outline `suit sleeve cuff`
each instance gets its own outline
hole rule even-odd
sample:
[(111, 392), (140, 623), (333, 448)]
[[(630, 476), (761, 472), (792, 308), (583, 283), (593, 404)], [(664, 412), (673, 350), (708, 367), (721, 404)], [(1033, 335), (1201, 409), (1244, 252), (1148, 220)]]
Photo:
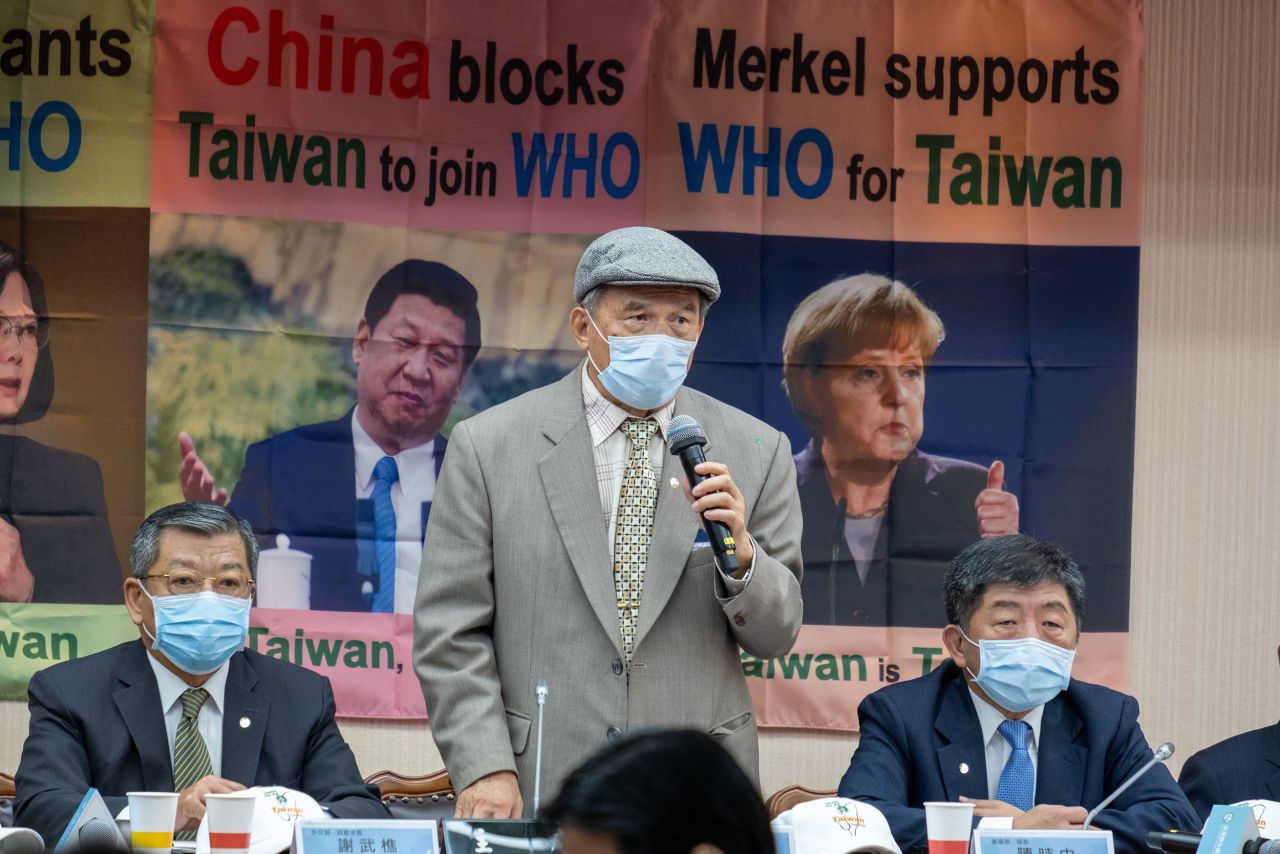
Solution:
[(753, 538), (748, 535), (753, 549), (753, 559), (752, 566), (744, 573), (742, 578), (734, 578), (728, 575), (721, 570), (718, 563), (716, 564), (718, 581), (717, 586), (717, 593), (720, 599), (729, 599), (737, 596), (746, 590), (752, 576), (754, 568), (762, 553), (758, 545)]

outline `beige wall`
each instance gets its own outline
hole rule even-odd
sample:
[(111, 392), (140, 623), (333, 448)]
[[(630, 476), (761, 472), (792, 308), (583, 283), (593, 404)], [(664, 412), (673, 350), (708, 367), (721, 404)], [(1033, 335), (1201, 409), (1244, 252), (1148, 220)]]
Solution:
[[(1280, 66), (1274, 61), (1280, 38), (1280, 4), (1271, 0), (1153, 0), (1147, 3), (1146, 169), (1141, 293), (1131, 637), (1131, 688), (1142, 704), (1142, 723), (1152, 741), (1173, 740), (1178, 746), (1175, 768), (1190, 752), (1232, 733), (1274, 722), (1280, 716), (1273, 603), (1280, 602), (1280, 573), (1272, 563), (1280, 548), (1275, 489), (1280, 482), (1280, 293)], [(766, 792), (791, 782), (833, 788), (855, 743), (853, 736), (773, 731), (762, 738), (762, 778)], [(442, 764), (425, 728), (392, 722), (346, 721), (343, 726), (366, 774), (387, 767), (406, 772), (432, 771)], [(26, 726), (24, 705), (4, 702), (0, 707), (0, 768), (15, 768)]]

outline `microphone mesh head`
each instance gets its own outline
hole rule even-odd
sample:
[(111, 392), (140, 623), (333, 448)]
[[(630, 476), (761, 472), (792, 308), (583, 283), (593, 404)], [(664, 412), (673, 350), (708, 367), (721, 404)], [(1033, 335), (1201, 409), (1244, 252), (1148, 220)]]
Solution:
[(1160, 761), (1163, 761), (1169, 758), (1173, 754), (1175, 749), (1172, 742), (1165, 742), (1159, 746), (1155, 752)]
[(88, 821), (79, 829), (78, 838), (80, 847), (100, 850), (117, 846), (119, 841), (115, 828), (103, 821), (95, 818)]
[(700, 440), (705, 444), (706, 436), (702, 428), (692, 417), (685, 415), (676, 415), (669, 421), (666, 437), (669, 446), (691, 439)]

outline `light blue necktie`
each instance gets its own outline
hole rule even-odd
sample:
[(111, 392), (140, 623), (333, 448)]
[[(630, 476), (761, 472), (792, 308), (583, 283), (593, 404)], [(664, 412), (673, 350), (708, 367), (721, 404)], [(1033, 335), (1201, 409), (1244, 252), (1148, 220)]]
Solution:
[(375, 548), (379, 580), (378, 588), (372, 599), (371, 608), (373, 612), (389, 613), (394, 610), (394, 593), (396, 569), (396, 541), (397, 523), (391, 495), (392, 486), (400, 479), (395, 459), (385, 455), (374, 467), (374, 486), (371, 495), (374, 509)]
[(1026, 744), (1027, 735), (1030, 730), (1029, 725), (1023, 721), (1005, 720), (998, 726), (998, 731), (1010, 744), (1012, 751), (1002, 771), (997, 788), (997, 799), (1025, 811), (1029, 810), (1033, 807), (1034, 769)]

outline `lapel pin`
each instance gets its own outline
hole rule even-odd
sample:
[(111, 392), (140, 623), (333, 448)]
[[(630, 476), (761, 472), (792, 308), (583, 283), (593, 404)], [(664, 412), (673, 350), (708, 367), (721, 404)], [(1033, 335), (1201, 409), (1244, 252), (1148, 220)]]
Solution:
[(675, 488), (679, 487), (679, 479), (672, 477), (669, 482), (670, 487)]
[(250, 717), (241, 717), (239, 720), (239, 726), (243, 729), (247, 729), (251, 724)]
[[(969, 771), (969, 764), (961, 762), (959, 766), (959, 770), (961, 774), (967, 774)], [(244, 725), (244, 721), (242, 719), (242, 725)]]

